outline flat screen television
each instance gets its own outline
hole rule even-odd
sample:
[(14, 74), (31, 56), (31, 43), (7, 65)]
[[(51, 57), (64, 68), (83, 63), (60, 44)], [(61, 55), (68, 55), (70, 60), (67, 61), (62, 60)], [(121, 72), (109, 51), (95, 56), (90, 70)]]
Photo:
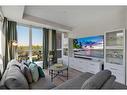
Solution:
[(103, 35), (99, 35), (97, 36), (93, 36), (81, 38), (74, 39), (73, 41), (73, 45), (74, 55), (75, 57), (90, 58), (90, 59), (93, 58), (104, 58), (104, 47), (103, 49), (104, 45), (104, 36)]

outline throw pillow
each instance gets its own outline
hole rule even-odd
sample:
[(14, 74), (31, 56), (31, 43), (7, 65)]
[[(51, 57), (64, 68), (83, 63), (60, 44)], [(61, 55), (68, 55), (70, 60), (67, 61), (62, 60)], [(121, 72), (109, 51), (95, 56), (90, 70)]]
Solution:
[(31, 72), (29, 68), (30, 67), (25, 66), (27, 65), (22, 64), (22, 66), (20, 68), (22, 72), (26, 79), (27, 79), (28, 83), (32, 83), (32, 77)]
[(20, 66), (21, 65), (16, 59), (12, 59), (10, 62), (9, 61), (6, 69), (8, 69), (13, 65), (14, 65)]
[(29, 64), (27, 63), (22, 63), (25, 65), (28, 67), (29, 67)]
[(39, 66), (38, 67), (39, 77), (42, 78), (40, 77), (45, 77), (45, 75), (42, 68)]
[(36, 82), (37, 82), (39, 78), (38, 67), (35, 63), (31, 63), (29, 66), (32, 76), (33, 81)]
[(110, 78), (111, 74), (112, 73), (108, 70), (104, 70), (102, 71), (101, 71), (94, 75), (84, 82), (84, 83), (81, 88), (82, 89), (100, 89), (105, 82)]
[(28, 68), (31, 62), (29, 60), (27, 61), (22, 61), (22, 63), (26, 65)]

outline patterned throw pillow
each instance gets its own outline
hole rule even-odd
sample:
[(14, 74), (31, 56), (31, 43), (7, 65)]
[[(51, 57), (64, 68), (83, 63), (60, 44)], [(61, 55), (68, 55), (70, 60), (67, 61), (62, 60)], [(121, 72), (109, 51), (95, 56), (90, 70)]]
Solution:
[(34, 82), (37, 82), (39, 78), (38, 67), (35, 63), (32, 62), (29, 66), (30, 70), (31, 70), (32, 78)]
[(31, 70), (29, 69), (30, 68), (25, 65), (23, 63), (22, 66), (20, 68), (26, 79), (27, 79), (28, 83), (32, 83), (32, 79)]
[(38, 67), (39, 77), (42, 78), (40, 77), (45, 77), (45, 75), (42, 68), (39, 66)]

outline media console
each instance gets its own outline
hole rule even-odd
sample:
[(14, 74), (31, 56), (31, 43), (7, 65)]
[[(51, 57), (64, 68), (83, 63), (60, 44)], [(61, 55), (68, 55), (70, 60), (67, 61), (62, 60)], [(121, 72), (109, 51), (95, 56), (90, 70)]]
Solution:
[(84, 72), (89, 72), (95, 74), (100, 71), (102, 70), (103, 61), (101, 60), (92, 60), (81, 58), (73, 57), (69, 57), (69, 67), (70, 67), (79, 71)]

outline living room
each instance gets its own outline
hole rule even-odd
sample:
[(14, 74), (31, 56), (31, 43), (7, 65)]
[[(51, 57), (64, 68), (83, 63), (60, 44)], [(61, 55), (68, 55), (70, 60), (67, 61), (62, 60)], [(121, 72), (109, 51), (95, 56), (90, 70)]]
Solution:
[(126, 41), (127, 15), (126, 6), (0, 6), (0, 59), (1, 81), (1, 89), (58, 89), (56, 90), (62, 89), (66, 90), (67, 89), (71, 90), (76, 89), (80, 90), (81, 89), (127, 89), (127, 86), (126, 51), (127, 46)]

